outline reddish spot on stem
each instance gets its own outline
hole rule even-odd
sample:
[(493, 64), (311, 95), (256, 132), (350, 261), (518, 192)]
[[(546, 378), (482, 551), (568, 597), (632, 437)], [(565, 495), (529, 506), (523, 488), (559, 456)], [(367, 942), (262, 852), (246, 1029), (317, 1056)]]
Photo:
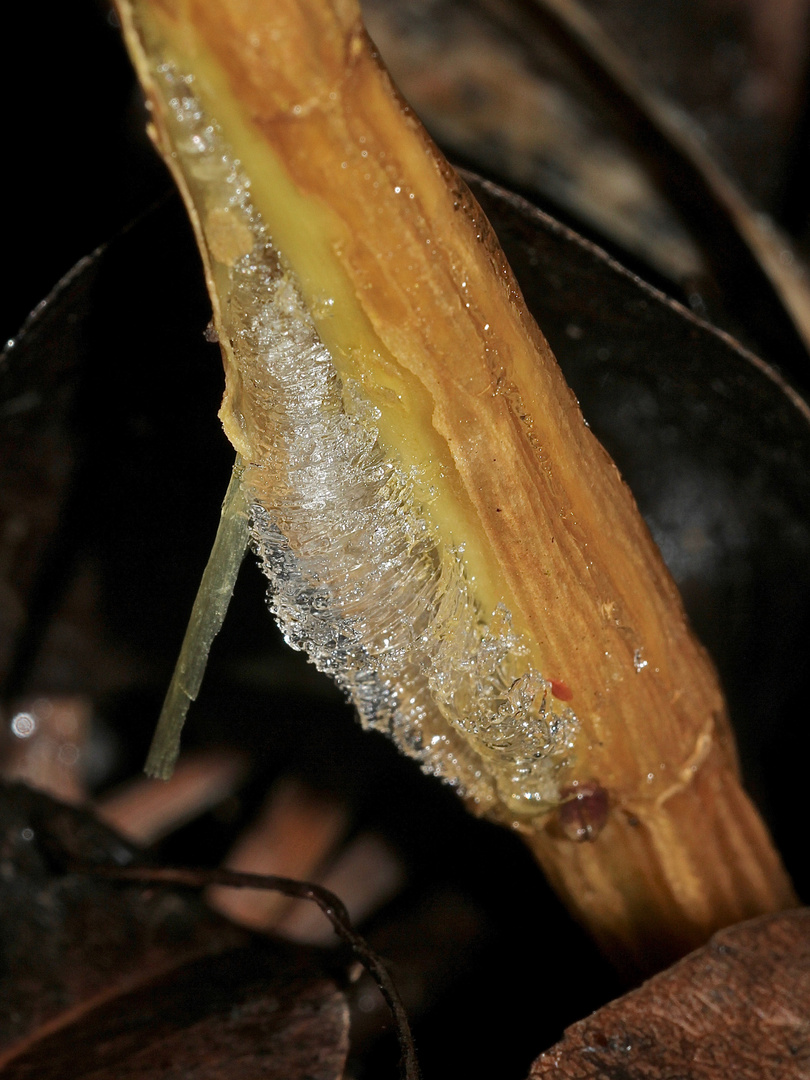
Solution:
[(595, 781), (572, 785), (563, 789), (560, 794), (564, 801), (557, 811), (557, 821), (559, 828), (567, 839), (576, 842), (595, 841), (606, 823), (609, 809), (609, 793)]
[(549, 679), (549, 683), (552, 695), (556, 698), (563, 701), (570, 701), (573, 697), (573, 692), (565, 682), (555, 679)]

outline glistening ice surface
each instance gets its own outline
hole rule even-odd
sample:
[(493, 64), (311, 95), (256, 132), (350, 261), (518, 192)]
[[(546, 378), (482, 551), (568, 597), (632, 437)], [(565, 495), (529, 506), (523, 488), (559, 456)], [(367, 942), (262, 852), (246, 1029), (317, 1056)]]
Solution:
[(464, 570), (463, 552), (448, 548), (427, 523), (410, 478), (378, 440), (375, 413), (354, 385), (344, 384), (305, 307), (296, 284), (250, 201), (249, 184), (218, 130), (195, 98), (193, 80), (164, 63), (154, 73), (172, 113), (172, 133), (184, 175), (202, 222), (220, 298), (222, 338), (238, 369), (241, 388), (232, 400), (252, 451), (245, 478), (252, 504), (252, 540), (269, 581), (269, 602), (290, 645), (301, 650), (350, 694), (365, 725), (389, 733), (401, 749), (486, 809), (501, 801), (512, 813), (534, 812), (558, 801), (556, 772), (569, 757), (575, 718), (568, 708), (554, 708), (548, 685), (532, 665), (503, 605), (488, 613), (479, 610)]

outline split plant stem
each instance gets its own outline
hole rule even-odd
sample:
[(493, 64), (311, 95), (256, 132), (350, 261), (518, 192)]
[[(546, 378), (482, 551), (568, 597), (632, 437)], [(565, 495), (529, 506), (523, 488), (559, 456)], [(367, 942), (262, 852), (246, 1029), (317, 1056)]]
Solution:
[(728, 921), (793, 904), (793, 891), (764, 827), (741, 787), (731, 732), (714, 668), (688, 626), (677, 591), (617, 469), (588, 429), (479, 206), (399, 98), (366, 35), (355, 0), (118, 0), (124, 34), (151, 107), (153, 137), (180, 186), (200, 245), (226, 371), (222, 424), (245, 464), (243, 487), (250, 505), (252, 541), (271, 584), (271, 605), (288, 639), (351, 694), (364, 725), (384, 730), (426, 769), (453, 784), (471, 808), (520, 830), (572, 910), (621, 964), (645, 970), (695, 946)]

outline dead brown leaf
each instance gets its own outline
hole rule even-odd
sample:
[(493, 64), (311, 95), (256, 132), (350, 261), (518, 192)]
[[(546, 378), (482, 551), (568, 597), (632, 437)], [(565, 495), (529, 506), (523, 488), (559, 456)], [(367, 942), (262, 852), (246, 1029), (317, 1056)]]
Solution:
[(684, 1077), (694, 1080), (796, 1080), (810, 1076), (810, 910), (804, 909), (746, 922), (718, 933), (710, 943), (632, 993), (613, 1002), (568, 1029), (562, 1041), (536, 1059), (529, 1080), (661, 1080)]

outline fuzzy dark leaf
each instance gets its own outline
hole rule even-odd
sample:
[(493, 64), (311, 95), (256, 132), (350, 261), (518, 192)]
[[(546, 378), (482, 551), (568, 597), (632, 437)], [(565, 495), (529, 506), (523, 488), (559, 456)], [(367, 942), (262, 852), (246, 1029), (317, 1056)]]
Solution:
[(71, 1025), (38, 1040), (31, 1048), (8, 1064), (2, 1074), (10, 1080), (156, 1080), (180, 1076), (188, 1080), (337, 1080), (342, 1074), (348, 1046), (348, 1012), (345, 999), (334, 983), (303, 963), (300, 951), (275, 945), (254, 943), (251, 947), (199, 959), (136, 990), (103, 1003)]
[(208, 910), (195, 892), (178, 891), (159, 885), (108, 880), (90, 873), (65, 872), (70, 865), (132, 867), (142, 862), (139, 852), (87, 814), (19, 785), (0, 786), (0, 837), (3, 873), (0, 877), (0, 954), (2, 958), (0, 989), (4, 1075), (11, 1077), (64, 1078), (161, 1077), (181, 1073), (187, 1078), (274, 1077), (289, 1079), (331, 1080), (341, 1075), (348, 1044), (348, 1012), (344, 996), (323, 972), (312, 950), (254, 940)]
[[(582, 0), (583, 4), (601, 23), (640, 71), (649, 86), (667, 95), (699, 121), (756, 202), (773, 213), (781, 211), (780, 201), (786, 195), (785, 180), (794, 164), (790, 159), (801, 110), (806, 108), (806, 79), (808, 59), (808, 5), (806, 0), (715, 0), (708, 2), (661, 0), (653, 6), (640, 0)], [(803, 211), (807, 215), (807, 193), (802, 194)]]
[(0, 1048), (13, 1046), (62, 1013), (84, 1007), (95, 998), (122, 991), (192, 957), (234, 946), (246, 940), (246, 934), (213, 914), (195, 895), (104, 881), (84, 875), (64, 873), (67, 863), (130, 865), (140, 860), (139, 853), (89, 814), (66, 806), (21, 785), (0, 785)]

